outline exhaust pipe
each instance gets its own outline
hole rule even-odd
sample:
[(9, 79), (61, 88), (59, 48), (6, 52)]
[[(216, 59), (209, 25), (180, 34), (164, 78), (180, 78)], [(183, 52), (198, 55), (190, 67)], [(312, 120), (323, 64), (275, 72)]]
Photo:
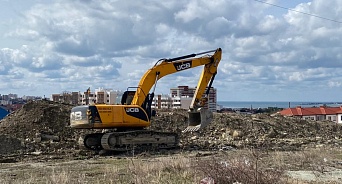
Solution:
[(183, 133), (188, 132), (193, 132), (198, 131), (201, 129), (202, 129), (211, 123), (213, 118), (213, 112), (209, 111), (208, 109), (200, 108), (199, 107), (198, 111), (192, 112), (193, 111), (189, 111), (188, 126), (185, 130), (182, 131)]

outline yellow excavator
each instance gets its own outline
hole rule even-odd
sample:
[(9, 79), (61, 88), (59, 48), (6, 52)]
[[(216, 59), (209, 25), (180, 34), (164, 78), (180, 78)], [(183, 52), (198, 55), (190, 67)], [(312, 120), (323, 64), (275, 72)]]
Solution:
[(188, 132), (197, 131), (205, 127), (212, 121), (213, 115), (205, 106), (208, 100), (208, 95), (214, 79), (217, 72), (217, 68), (221, 59), (222, 49), (218, 48), (219, 49), (167, 59), (161, 59), (143, 75), (138, 86), (134, 88), (130, 87), (123, 94), (121, 100), (121, 104), (112, 105), (102, 104), (97, 104), (78, 106), (72, 108), (70, 116), (70, 127), (77, 129), (94, 129), (111, 130), (103, 133), (93, 133), (85, 135), (81, 140), (81, 144), (88, 149), (99, 150), (106, 150), (123, 151), (132, 149), (136, 146), (145, 146), (157, 148), (173, 148), (178, 146), (179, 141), (178, 134), (173, 132), (152, 131), (146, 128), (150, 126), (151, 118), (157, 113), (151, 108), (157, 81), (163, 77), (174, 73), (179, 72), (203, 65), (203, 70), (199, 80), (191, 103), (189, 109), (188, 127), (183, 132)]

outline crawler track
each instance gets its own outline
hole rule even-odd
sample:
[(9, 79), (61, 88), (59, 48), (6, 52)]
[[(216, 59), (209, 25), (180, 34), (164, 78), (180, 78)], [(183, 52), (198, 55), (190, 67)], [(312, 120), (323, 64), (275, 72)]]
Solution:
[(79, 144), (86, 149), (97, 150), (125, 151), (135, 149), (149, 149), (147, 150), (153, 149), (157, 150), (158, 149), (167, 149), (178, 148), (179, 138), (178, 134), (169, 132), (160, 132), (144, 130), (139, 130), (135, 131), (119, 132), (99, 133), (89, 134), (80, 139)]

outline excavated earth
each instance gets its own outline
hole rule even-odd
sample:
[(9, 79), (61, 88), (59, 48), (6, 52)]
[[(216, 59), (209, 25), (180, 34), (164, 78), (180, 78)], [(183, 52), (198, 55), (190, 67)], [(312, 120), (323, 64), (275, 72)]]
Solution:
[[(188, 133), (181, 133), (187, 125), (187, 112), (183, 110), (175, 110), (171, 112), (158, 112), (151, 125), (152, 130), (177, 132), (180, 136), (180, 150), (204, 150), (208, 151), (252, 148), (269, 150), (290, 151), (301, 150), (307, 148), (327, 147), (334, 148), (342, 148), (342, 126), (328, 121), (312, 121), (302, 120), (291, 117), (285, 117), (275, 114), (262, 114), (246, 115), (234, 113), (215, 113), (213, 122), (206, 128), (198, 132)], [(79, 137), (87, 133), (92, 132), (92, 130), (76, 130), (69, 127), (69, 115), (70, 111), (73, 106), (66, 104), (56, 103), (49, 101), (31, 101), (26, 104), (20, 109), (10, 114), (0, 121), (0, 162), (13, 162), (28, 159), (37, 155), (44, 156), (51, 159), (56, 158), (65, 158), (76, 157), (82, 154), (88, 156), (94, 156), (92, 152), (88, 152), (80, 149), (77, 142)]]

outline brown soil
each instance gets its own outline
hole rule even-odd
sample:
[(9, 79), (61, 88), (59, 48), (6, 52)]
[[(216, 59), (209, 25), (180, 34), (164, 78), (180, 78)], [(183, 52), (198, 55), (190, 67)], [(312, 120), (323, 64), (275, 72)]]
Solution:
[(329, 147), (333, 147), (338, 148), (342, 147), (342, 125), (337, 124), (329, 121), (312, 121), (302, 120), (292, 117), (286, 117), (276, 114), (263, 114), (245, 115), (233, 113), (218, 113), (214, 114), (214, 120), (208, 127), (198, 132), (183, 134), (181, 132), (187, 125), (187, 114), (183, 111), (175, 111), (171, 113), (165, 112), (160, 115), (151, 127), (160, 130), (164, 129), (168, 131), (175, 131), (179, 133), (181, 137), (181, 146), (185, 149), (205, 149), (214, 150), (234, 148), (250, 148), (283, 151), (288, 151), (301, 150), (306, 148)]
[[(171, 112), (158, 112), (156, 117), (153, 119), (151, 129), (161, 131), (168, 131), (180, 133), (180, 146), (181, 150), (224, 150), (250, 148), (269, 150), (290, 151), (321, 147), (338, 148), (342, 148), (342, 126), (328, 121), (323, 122), (302, 120), (291, 117), (285, 117), (278, 115), (261, 114), (249, 115), (245, 115), (233, 113), (215, 113), (213, 122), (206, 128), (198, 132), (190, 133), (181, 133), (187, 125), (187, 112), (183, 110), (175, 110)], [(0, 121), (0, 154), (2, 158), (6, 158), (10, 155), (16, 155), (15, 159), (22, 159), (33, 155), (57, 155), (60, 157), (69, 157), (76, 156), (84, 152), (79, 149), (77, 141), (80, 136), (92, 130), (76, 130), (69, 127), (69, 115), (72, 105), (56, 103), (48, 101), (31, 101), (19, 109)]]
[[(187, 133), (181, 133), (187, 127), (187, 112), (183, 110), (175, 110), (171, 112), (159, 111), (153, 120), (150, 129), (160, 131), (177, 132), (180, 136), (180, 149), (176, 150), (158, 151), (138, 154), (130, 152), (114, 156), (118, 159), (129, 155), (145, 159), (168, 157), (172, 158), (176, 156), (197, 158), (213, 155), (223, 158), (222, 154), (230, 156), (234, 155), (240, 158), (241, 154), (238, 150), (252, 151), (259, 150), (262, 155), (256, 157), (269, 168), (281, 168), (290, 171), (289, 175), (302, 180), (317, 180), (318, 176), (325, 181), (333, 176), (337, 175), (334, 183), (339, 183), (342, 179), (340, 175), (342, 167), (341, 149), (342, 145), (342, 125), (327, 121), (308, 121), (290, 117), (285, 117), (275, 114), (261, 114), (247, 115), (232, 113), (215, 113), (213, 122), (207, 127), (199, 132)], [(13, 181), (13, 177), (17, 181), (25, 181), (30, 178), (33, 182), (39, 181), (32, 178), (41, 177), (34, 174), (45, 172), (47, 166), (53, 167), (52, 171), (66, 164), (68, 168), (64, 167), (60, 168), (63, 172), (67, 171), (66, 176), (52, 175), (60, 179), (84, 179), (98, 181), (98, 178), (92, 176), (93, 170), (86, 170), (86, 168), (99, 167), (98, 163), (85, 167), (84, 162), (91, 164), (88, 159), (98, 160), (99, 156), (96, 152), (81, 150), (78, 145), (78, 138), (84, 134), (92, 132), (92, 130), (76, 130), (69, 127), (69, 113), (73, 106), (47, 101), (32, 101), (0, 121), (0, 167), (5, 172), (0, 173), (1, 177), (8, 177), (3, 182)], [(32, 165), (31, 177), (27, 178), (26, 170), (22, 168), (25, 164)], [(69, 168), (68, 163), (77, 169), (85, 172), (78, 173), (86, 176), (74, 176), (74, 170)], [(114, 157), (105, 157), (105, 163), (110, 162)], [(57, 178), (43, 178), (44, 181), (53, 181)], [(306, 171), (316, 175), (309, 177)], [(39, 170), (34, 166), (44, 166)], [(147, 175), (145, 172), (137, 178)], [(10, 174), (6, 173), (8, 169)]]

